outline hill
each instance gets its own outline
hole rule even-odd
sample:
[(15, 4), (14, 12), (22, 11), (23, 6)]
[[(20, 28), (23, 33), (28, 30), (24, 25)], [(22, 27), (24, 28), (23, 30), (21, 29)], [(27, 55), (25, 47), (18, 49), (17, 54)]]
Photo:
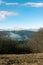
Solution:
[[(13, 35), (13, 40), (12, 40), (12, 34), (10, 32), (11, 32), (11, 31), (10, 32), (9, 31), (8, 32), (7, 31), (4, 31), (4, 36), (6, 36), (6, 32), (7, 32), (7, 34), (9, 34), (8, 38), (5, 37), (5, 38), (3, 37), (3, 32), (1, 32), (2, 36), (0, 35), (0, 53), (5, 53), (5, 54), (12, 54), (12, 53), (15, 53), (15, 54), (26, 54), (27, 53), (28, 54), (28, 53), (39, 53), (39, 52), (43, 52), (43, 29), (40, 29), (32, 35), (31, 35), (31, 37), (28, 37), (28, 39), (27, 40), (25, 40), (25, 42), (21, 42), (21, 41), (18, 42), (17, 37), (16, 40), (14, 40), (14, 37), (16, 37)], [(19, 37), (20, 40), (20, 37), (23, 35), (24, 35), (24, 34), (28, 36), (29, 32), (25, 33), (26, 31), (23, 32), (23, 31), (22, 32), (20, 31), (18, 32), (18, 31), (12, 31), (13, 34), (19, 34), (21, 36), (15, 35)], [(25, 38), (22, 37), (22, 39), (24, 41)], [(9, 33), (10, 33), (10, 34)], [(11, 34), (11, 35), (10, 35)], [(22, 44), (21, 44), (22, 43)]]
[(31, 51), (35, 53), (38, 52), (43, 52), (43, 29), (39, 29), (39, 31), (34, 34), (28, 41), (25, 45), (27, 45), (28, 49), (29, 47)]
[[(19, 54), (26, 53), (30, 53), (30, 49), (26, 49), (25, 44), (26, 43), (28, 39), (26, 38), (31, 38), (31, 35), (32, 37), (33, 33), (36, 33), (32, 31), (28, 31), (24, 30), (26, 31), (23, 30), (21, 31), (0, 31), (0, 54), (7, 54), (5, 53), (9, 54), (7, 53), (12, 54), (12, 53)], [(28, 36), (29, 36), (29, 37), (28, 37)]]

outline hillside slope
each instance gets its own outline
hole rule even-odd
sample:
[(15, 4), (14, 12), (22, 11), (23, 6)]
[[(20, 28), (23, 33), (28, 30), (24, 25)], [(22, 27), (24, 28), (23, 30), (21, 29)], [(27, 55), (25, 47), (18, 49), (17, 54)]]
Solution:
[(26, 44), (28, 48), (31, 48), (29, 49), (33, 51), (31, 52), (43, 52), (43, 29), (40, 29), (39, 31), (34, 34), (31, 38), (30, 40), (29, 38), (29, 40)]
[[(36, 53), (43, 52), (43, 29), (40, 29), (40, 30), (34, 33), (35, 34), (31, 36), (33, 37), (30, 37), (26, 42), (25, 40), (25, 44), (23, 41), (24, 44), (18, 44), (22, 42), (21, 41), (19, 43), (16, 39), (16, 41), (11, 39), (5, 39), (4, 41), (3, 37), (1, 38), (0, 39), (0, 53), (6, 53), (4, 54), (9, 53), (21, 54), (32, 53)], [(13, 33), (14, 33), (14, 32), (13, 31)], [(8, 36), (8, 38), (9, 38), (9, 37)]]

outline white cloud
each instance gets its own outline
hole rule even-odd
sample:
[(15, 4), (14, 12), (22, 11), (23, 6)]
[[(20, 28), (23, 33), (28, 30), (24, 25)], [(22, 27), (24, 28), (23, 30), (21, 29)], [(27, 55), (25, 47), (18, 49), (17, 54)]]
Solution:
[(10, 2), (4, 4), (7, 5), (19, 5), (19, 3), (15, 2), (16, 3)]
[(25, 6), (37, 7), (43, 7), (43, 2), (28, 2), (21, 4), (17, 2), (6, 2), (2, 0), (0, 0), (0, 4), (3, 4), (8, 6), (8, 5), (12, 6), (10, 5), (16, 6), (17, 5), (22, 6), (20, 5)]
[(17, 16), (19, 14), (17, 12), (13, 12), (5, 11), (0, 11), (0, 18), (4, 18), (8, 16)]
[(26, 6), (37, 7), (43, 7), (43, 3), (39, 2), (40, 3), (32, 2), (29, 2), (22, 4), (22, 6)]
[(6, 2), (2, 0), (0, 0), (0, 4), (9, 5), (19, 5), (19, 3), (17, 2)]

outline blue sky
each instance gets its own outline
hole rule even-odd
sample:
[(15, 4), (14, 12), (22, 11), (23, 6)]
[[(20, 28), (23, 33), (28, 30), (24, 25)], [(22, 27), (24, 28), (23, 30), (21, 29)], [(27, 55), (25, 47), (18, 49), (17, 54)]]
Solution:
[(43, 27), (43, 0), (0, 0), (0, 29), (4, 29), (11, 28), (11, 29), (16, 28), (28, 28), (37, 29), (41, 27)]

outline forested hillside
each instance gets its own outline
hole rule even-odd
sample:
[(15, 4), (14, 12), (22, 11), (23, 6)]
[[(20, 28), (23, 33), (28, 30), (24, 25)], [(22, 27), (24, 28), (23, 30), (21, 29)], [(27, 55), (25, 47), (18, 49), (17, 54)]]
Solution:
[(6, 53), (4, 54), (9, 53), (21, 54), (26, 53), (24, 54), (29, 53), (34, 53), (43, 52), (43, 29), (39, 29), (38, 31), (33, 34), (35, 35), (31, 35), (33, 36), (24, 42), (22, 43), (24, 44), (20, 44), (21, 42), (20, 40), (20, 42), (17, 40), (13, 40), (9, 38), (8, 39), (4, 39), (4, 38), (0, 36), (0, 53)]
[(29, 40), (26, 44), (28, 48), (30, 48), (31, 51), (32, 49), (32, 52), (43, 52), (43, 29), (39, 29), (38, 32), (35, 33)]

